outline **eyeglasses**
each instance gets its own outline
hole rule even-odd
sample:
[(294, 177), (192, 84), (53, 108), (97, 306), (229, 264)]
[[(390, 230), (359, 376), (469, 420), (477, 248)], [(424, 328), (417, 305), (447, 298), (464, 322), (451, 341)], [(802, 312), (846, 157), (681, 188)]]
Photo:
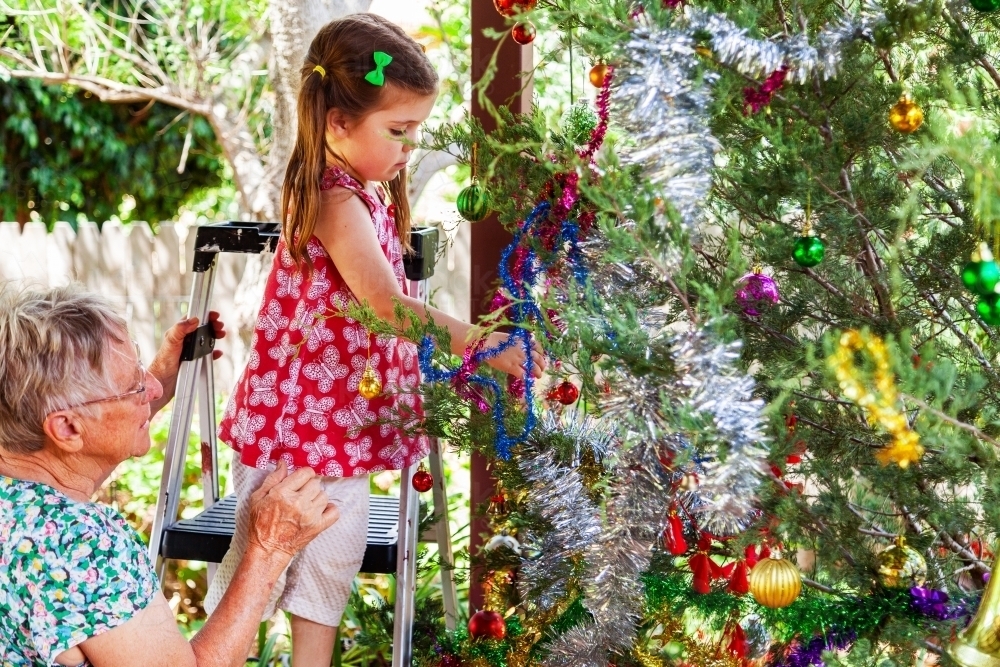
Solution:
[(135, 348), (136, 356), (138, 361), (139, 383), (138, 388), (129, 391), (121, 394), (91, 400), (70, 406), (64, 409), (70, 409), (94, 404), (102, 402), (113, 401), (123, 399), (137, 394), (141, 396), (141, 404), (147, 403), (145, 378), (146, 380), (147, 371), (141, 361), (140, 351), (138, 343), (133, 340), (132, 342)]

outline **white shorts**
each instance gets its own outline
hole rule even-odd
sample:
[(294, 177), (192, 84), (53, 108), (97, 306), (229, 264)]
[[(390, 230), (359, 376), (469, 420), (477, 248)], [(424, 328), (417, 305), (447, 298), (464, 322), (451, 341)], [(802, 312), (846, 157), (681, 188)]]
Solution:
[[(263, 620), (270, 618), (278, 608), (314, 622), (337, 628), (351, 592), (353, 580), (359, 571), (366, 548), (370, 490), (369, 477), (364, 475), (355, 477), (321, 477), (321, 483), (330, 500), (340, 511), (340, 520), (319, 535), (295, 556), (275, 584)], [(206, 596), (205, 607), (208, 613), (213, 613), (233, 577), (246, 549), (249, 524), (249, 498), (258, 489), (269, 472), (244, 465), (239, 461), (239, 453), (234, 452), (232, 471), (237, 500), (235, 533), (230, 548), (219, 567)]]

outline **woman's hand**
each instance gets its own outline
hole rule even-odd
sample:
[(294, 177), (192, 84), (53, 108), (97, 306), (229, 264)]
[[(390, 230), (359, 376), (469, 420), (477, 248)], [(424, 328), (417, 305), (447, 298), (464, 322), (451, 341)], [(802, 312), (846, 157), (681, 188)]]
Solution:
[[(520, 378), (524, 376), (526, 356), (521, 341), (517, 341), (498, 355), (488, 360), (487, 364), (499, 370)], [(545, 357), (539, 344), (532, 337), (531, 342), (532, 374), (535, 379), (540, 378), (546, 367)], [(498, 333), (493, 333), (487, 339), (485, 347), (489, 349), (495, 348), (508, 340), (510, 334)]]
[[(190, 317), (175, 324), (165, 333), (163, 342), (148, 370), (162, 384), (163, 392), (162, 397), (150, 403), (153, 415), (174, 397), (184, 337), (195, 331), (199, 325), (198, 317)], [(213, 326), (214, 338), (219, 339), (224, 338), (226, 334), (223, 323), (219, 318), (219, 313), (212, 310), (209, 314), (209, 321)], [(214, 349), (212, 359), (219, 359), (222, 355), (222, 351)]]
[(300, 468), (288, 476), (285, 462), (280, 461), (276, 470), (268, 475), (260, 487), (250, 496), (250, 525), (248, 539), (249, 544), (261, 547), (268, 552), (280, 552), (293, 556), (321, 532), (335, 523), (339, 518), (339, 509), (330, 503), (321, 486), (319, 478), (311, 468)]

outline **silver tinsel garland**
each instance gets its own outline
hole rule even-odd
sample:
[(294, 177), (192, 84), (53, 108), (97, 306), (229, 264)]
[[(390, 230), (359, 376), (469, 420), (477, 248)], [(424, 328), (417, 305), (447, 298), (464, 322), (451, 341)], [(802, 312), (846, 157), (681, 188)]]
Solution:
[(526, 554), (533, 553), (535, 557), (522, 557), (518, 579), (519, 596), (542, 610), (548, 610), (566, 598), (574, 565), (571, 558), (580, 555), (597, 537), (601, 531), (600, 511), (586, 493), (586, 489), (577, 470), (555, 462), (551, 453), (536, 453), (523, 456), (518, 465), (528, 484), (527, 501), (549, 523), (549, 528), (540, 535), (525, 530), (521, 535), (522, 546)]
[(670, 476), (658, 460), (654, 447), (645, 442), (640, 442), (621, 454), (605, 508), (606, 520), (599, 538), (592, 543), (585, 553), (586, 571), (583, 578), (585, 591), (584, 605), (593, 616), (592, 621), (569, 630), (554, 640), (548, 647), (549, 654), (543, 663), (547, 667), (607, 667), (610, 653), (627, 654), (634, 643), (636, 626), (643, 612), (644, 596), (641, 575), (649, 566), (653, 546), (661, 534), (670, 500)]
[(768, 439), (763, 415), (764, 401), (753, 397), (755, 381), (736, 366), (741, 342), (722, 343), (705, 329), (680, 336), (675, 342), (673, 355), (676, 369), (680, 377), (679, 384), (683, 389), (679, 409), (689, 414), (709, 418), (706, 431), (717, 444), (715, 454), (700, 464), (699, 484), (693, 494), (697, 497), (690, 510), (701, 527), (717, 535), (727, 535), (743, 530), (758, 512), (755, 506), (756, 491), (767, 468)]
[(699, 80), (694, 39), (687, 33), (672, 29), (652, 30), (638, 27), (620, 53), (612, 90), (613, 99), (612, 110), (613, 119), (625, 132), (633, 145), (623, 148), (620, 157), (624, 164), (640, 165), (652, 184), (663, 187), (663, 193), (678, 212), (686, 231), (693, 233), (701, 221), (703, 201), (711, 190), (715, 151), (720, 147), (708, 128), (708, 108), (711, 98), (707, 84), (718, 76), (713, 73), (706, 74), (706, 81)]
[[(640, 165), (646, 177), (661, 190), (679, 214), (684, 230), (694, 235), (702, 221), (704, 202), (711, 188), (715, 154), (720, 145), (709, 130), (710, 89), (719, 74), (699, 68), (694, 34), (708, 33), (714, 59), (749, 76), (764, 76), (785, 66), (790, 82), (803, 83), (814, 73), (825, 79), (838, 75), (845, 44), (856, 39), (872, 40), (872, 26), (885, 18), (880, 8), (869, 1), (857, 18), (845, 18), (819, 32), (812, 44), (803, 33), (771, 39), (753, 39), (746, 30), (722, 15), (687, 6), (676, 25), (668, 28), (638, 27), (619, 51), (613, 94), (613, 119), (624, 131), (631, 145), (623, 146), (620, 157), (623, 164)], [(666, 218), (657, 216), (659, 224), (666, 224)]]
[[(539, 533), (527, 530), (520, 535), (526, 556), (522, 558), (518, 586), (520, 597), (545, 610), (564, 600), (573, 569), (571, 558), (581, 556), (601, 532), (600, 510), (590, 498), (577, 469), (586, 453), (590, 453), (596, 462), (605, 461), (618, 445), (611, 431), (591, 417), (568, 411), (559, 416), (547, 411), (541, 423), (532, 434), (517, 465), (528, 484), (526, 504), (535, 509), (549, 526)], [(553, 433), (567, 439), (574, 445), (566, 460), (558, 460), (556, 454), (545, 444)]]
[(772, 40), (751, 38), (747, 29), (739, 26), (723, 15), (708, 12), (689, 6), (684, 9), (684, 20), (690, 32), (703, 31), (711, 35), (710, 43), (714, 59), (744, 74), (756, 77), (763, 76), (784, 67), (790, 82), (805, 83), (814, 72), (824, 79), (837, 77), (843, 59), (842, 50), (847, 43), (859, 39), (872, 40), (873, 26), (882, 16), (881, 9), (869, 2), (858, 18), (843, 18), (835, 24), (820, 31), (814, 39), (813, 45), (804, 34), (780, 36)]

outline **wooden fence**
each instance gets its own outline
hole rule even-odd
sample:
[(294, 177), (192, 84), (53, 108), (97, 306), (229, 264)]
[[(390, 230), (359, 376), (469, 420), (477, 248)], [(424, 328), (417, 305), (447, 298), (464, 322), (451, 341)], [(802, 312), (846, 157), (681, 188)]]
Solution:
[[(99, 228), (94, 222), (81, 223), (76, 232), (67, 222), (58, 222), (50, 234), (42, 222), (29, 222), (22, 229), (17, 222), (0, 222), (0, 282), (11, 281), (26, 285), (57, 286), (78, 282), (116, 302), (129, 323), (130, 331), (139, 344), (144, 362), (151, 361), (165, 330), (186, 315), (190, 294), (194, 237), (183, 224), (160, 223), (155, 236), (146, 223), (122, 224), (108, 221)], [(233, 299), (246, 262), (246, 255), (219, 254), (212, 306), (225, 316), (233, 311)], [(225, 354), (215, 367), (217, 391), (228, 394), (234, 381), (231, 335), (217, 344)]]
[[(194, 236), (184, 224), (160, 223), (155, 236), (146, 223), (122, 224), (108, 221), (99, 228), (95, 222), (81, 222), (76, 232), (67, 222), (58, 222), (50, 234), (42, 222), (30, 222), (21, 227), (17, 222), (0, 222), (0, 282), (13, 281), (26, 285), (57, 286), (78, 282), (116, 302), (124, 315), (147, 363), (152, 359), (165, 330), (186, 315), (190, 294)], [(230, 335), (217, 344), (225, 355), (215, 364), (216, 392), (228, 395), (245, 359), (246, 347), (236, 340), (234, 300), (249, 256), (240, 254), (219, 254), (212, 305), (229, 325)], [(446, 312), (463, 320), (469, 317), (471, 231), (467, 223), (450, 231), (451, 238), (430, 282), (434, 303)], [(493, 280), (494, 274), (476, 272), (476, 280)], [(260, 295), (243, 298), (244, 303), (259, 303)]]

